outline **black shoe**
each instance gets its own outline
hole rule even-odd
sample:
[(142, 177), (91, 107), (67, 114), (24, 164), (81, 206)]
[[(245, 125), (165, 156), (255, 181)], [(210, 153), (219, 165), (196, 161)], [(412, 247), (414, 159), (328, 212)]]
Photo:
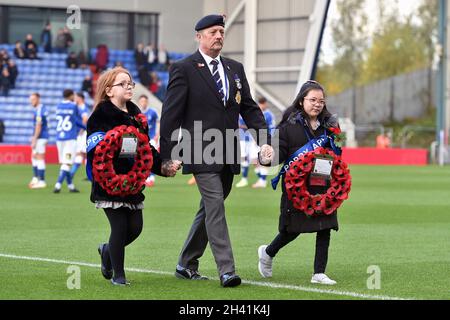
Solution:
[(221, 276), (220, 279), (221, 282), (221, 286), (226, 287), (235, 287), (240, 285), (241, 283), (241, 278), (237, 275), (233, 273), (229, 272), (231, 273), (226, 273)]
[(108, 280), (113, 278), (113, 271), (111, 267), (111, 263), (107, 261), (105, 261), (103, 254), (107, 245), (106, 243), (104, 244), (99, 245), (98, 250), (99, 255), (100, 253), (101, 261), (101, 272), (104, 278)]
[(175, 272), (175, 275), (177, 278), (189, 280), (208, 280), (208, 278), (199, 274), (198, 271), (193, 270), (189, 269), (184, 269), (180, 270), (177, 268)]
[(121, 278), (115, 279), (111, 278), (111, 282), (113, 285), (120, 286), (128, 286), (130, 285), (130, 281), (129, 283), (125, 278)]
[(73, 189), (69, 189), (69, 192), (72, 193), (79, 193), (81, 192), (77, 189), (75, 188)]
[(54, 187), (53, 193), (60, 193), (61, 189), (55, 188)]

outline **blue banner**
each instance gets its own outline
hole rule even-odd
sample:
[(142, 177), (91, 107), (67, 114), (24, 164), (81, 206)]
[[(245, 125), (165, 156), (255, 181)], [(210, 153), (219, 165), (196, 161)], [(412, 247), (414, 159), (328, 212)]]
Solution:
[[(92, 150), (97, 146), (99, 142), (103, 140), (105, 135), (105, 132), (95, 132), (89, 136), (86, 142), (86, 152), (88, 153)], [(90, 162), (91, 161), (88, 161), (86, 167), (86, 173), (89, 180), (92, 181), (92, 166)]]

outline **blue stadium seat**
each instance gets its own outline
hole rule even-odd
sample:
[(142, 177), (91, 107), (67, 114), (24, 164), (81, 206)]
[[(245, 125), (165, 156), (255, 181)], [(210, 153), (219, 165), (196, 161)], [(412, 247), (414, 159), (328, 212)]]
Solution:
[[(55, 112), (56, 105), (62, 100), (62, 90), (69, 88), (79, 91), (85, 76), (91, 74), (90, 69), (77, 69), (73, 70), (66, 67), (66, 62), (67, 54), (51, 53), (41, 52), (41, 48), (38, 55), (40, 60), (15, 59), (19, 70), (19, 74), (16, 84), (16, 88), (10, 91), (10, 97), (0, 97), (0, 118), (5, 120), (6, 132), (4, 139), (4, 143), (23, 144), (29, 144), (30, 135), (32, 134), (32, 120), (33, 110), (29, 102), (29, 95), (33, 92), (39, 92), (41, 95), (41, 102), (48, 107), (50, 114)], [(135, 80), (139, 81), (134, 55), (134, 50), (120, 50), (110, 49), (110, 64), (111, 68), (115, 61), (121, 61), (130, 72)], [(49, 143), (55, 143), (55, 118), (50, 118), (50, 136)], [(6, 49), (13, 58), (14, 44), (0, 44), (0, 49)], [(178, 60), (187, 56), (187, 54), (170, 52), (169, 56), (171, 60)], [(167, 72), (157, 72), (164, 85), (167, 85), (169, 76)], [(97, 51), (96, 47), (89, 50), (89, 54), (93, 60)], [(85, 100), (92, 105), (94, 101), (89, 97)]]

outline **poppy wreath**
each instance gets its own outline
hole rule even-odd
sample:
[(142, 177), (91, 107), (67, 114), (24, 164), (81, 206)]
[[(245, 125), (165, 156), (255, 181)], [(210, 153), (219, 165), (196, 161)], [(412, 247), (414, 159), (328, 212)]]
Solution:
[[(340, 207), (344, 200), (348, 199), (348, 195), (351, 188), (351, 179), (350, 172), (346, 163), (331, 150), (323, 148), (319, 148), (306, 154), (292, 164), (286, 173), (285, 178), (285, 187), (288, 197), (292, 202), (294, 207), (309, 216), (312, 216), (321, 214), (330, 215)], [(311, 195), (307, 189), (307, 180), (314, 166), (315, 155), (324, 155), (333, 158), (333, 166), (331, 174), (331, 181), (330, 186), (324, 194)]]
[[(123, 197), (140, 192), (144, 185), (146, 179), (149, 175), (153, 164), (153, 158), (151, 148), (149, 144), (148, 135), (139, 131), (136, 127), (123, 125), (118, 126), (107, 132), (103, 140), (97, 146), (95, 150), (92, 168), (92, 172), (94, 180), (99, 183), (102, 188), (110, 195)], [(126, 174), (117, 174), (114, 168), (113, 161), (122, 144), (122, 135), (129, 134), (136, 136), (138, 140), (136, 154), (132, 169)], [(147, 125), (137, 117), (136, 117), (140, 127)]]

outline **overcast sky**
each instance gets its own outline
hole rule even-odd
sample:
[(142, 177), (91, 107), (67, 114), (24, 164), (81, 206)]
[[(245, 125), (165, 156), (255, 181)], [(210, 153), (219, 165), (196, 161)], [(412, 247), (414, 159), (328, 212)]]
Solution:
[[(322, 49), (324, 53), (323, 60), (329, 63), (333, 61), (334, 55), (332, 42), (331, 35), (331, 31), (329, 27), (325, 28), (324, 38), (322, 44)], [(418, 6), (422, 1), (420, 0), (399, 0), (398, 3), (399, 3), (400, 13), (404, 15), (408, 15), (416, 10)], [(338, 15), (336, 7), (336, 0), (332, 0), (329, 11), (328, 16), (327, 26), (330, 24), (330, 21), (337, 19)], [(366, 0), (367, 8), (367, 12), (370, 13), (377, 12), (377, 0)], [(370, 17), (369, 22), (370, 23), (369, 28), (373, 31), (378, 22), (376, 15), (370, 14), (369, 17)], [(385, 2), (389, 4), (391, 2), (387, 1)]]

